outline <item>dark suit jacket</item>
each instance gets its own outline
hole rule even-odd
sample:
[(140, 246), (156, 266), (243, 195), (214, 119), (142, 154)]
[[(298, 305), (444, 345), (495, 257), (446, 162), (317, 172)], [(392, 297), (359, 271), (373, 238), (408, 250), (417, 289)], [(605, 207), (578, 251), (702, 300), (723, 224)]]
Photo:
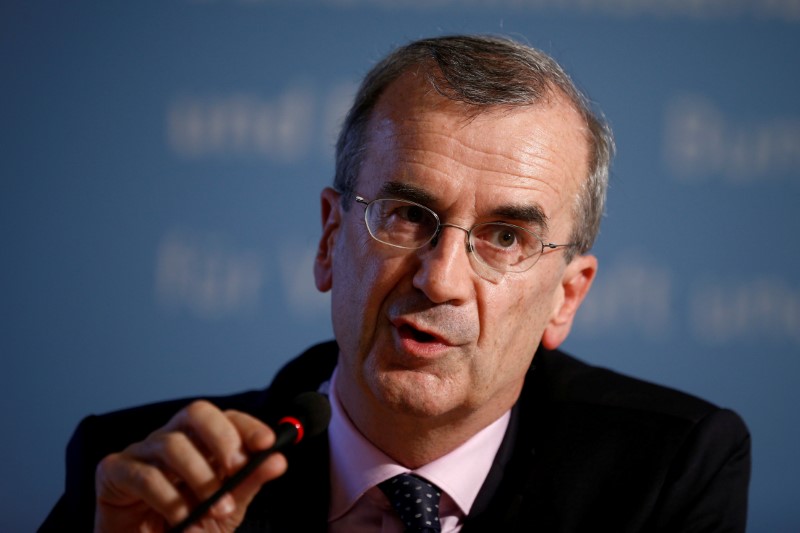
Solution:
[[(523, 393), (513, 409), (509, 429), (465, 525), (464, 532), (493, 531), (577, 532), (582, 531), (646, 532), (675, 531), (744, 531), (750, 464), (750, 437), (738, 415), (688, 395), (585, 364), (558, 351), (539, 350), (527, 375)], [(101, 458), (143, 438), (162, 425), (191, 398), (85, 418), (68, 445), (66, 491), (43, 525), (41, 531), (91, 531), (94, 511), (94, 469)], [(248, 510), (241, 531), (326, 531), (329, 479), (327, 436), (323, 434), (300, 444), (287, 453), (290, 467), (285, 476), (265, 485)], [(281, 370), (269, 389), (210, 399), (224, 409), (239, 409), (273, 423), (298, 393), (315, 389), (331, 375), (339, 349), (333, 342), (314, 346)]]

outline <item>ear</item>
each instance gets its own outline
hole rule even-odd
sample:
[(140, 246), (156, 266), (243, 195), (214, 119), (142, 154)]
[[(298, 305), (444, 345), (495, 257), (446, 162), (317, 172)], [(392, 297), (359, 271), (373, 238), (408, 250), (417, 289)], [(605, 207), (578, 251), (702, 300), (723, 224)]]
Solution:
[(321, 210), (322, 232), (314, 264), (314, 273), (317, 289), (322, 292), (326, 292), (332, 288), (333, 278), (333, 257), (335, 240), (341, 221), (340, 193), (328, 187), (321, 192)]
[(571, 329), (574, 317), (583, 300), (588, 293), (597, 271), (598, 262), (595, 256), (589, 255), (582, 255), (574, 258), (567, 266), (562, 277), (560, 292), (556, 308), (544, 332), (541, 343), (546, 349), (555, 349), (566, 339)]

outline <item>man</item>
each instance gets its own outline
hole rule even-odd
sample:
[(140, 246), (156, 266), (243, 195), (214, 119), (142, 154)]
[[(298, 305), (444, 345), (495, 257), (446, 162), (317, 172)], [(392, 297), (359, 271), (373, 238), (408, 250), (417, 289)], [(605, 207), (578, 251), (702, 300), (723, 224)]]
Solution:
[[(292, 397), (306, 390), (324, 390), (332, 400), (333, 418), (328, 432), (285, 453), (272, 455), (247, 481), (218, 502), (197, 526), (214, 531), (402, 531), (419, 514), (437, 531), (744, 531), (749, 470), (749, 435), (737, 415), (692, 397), (586, 365), (556, 350), (569, 333), (574, 315), (593, 282), (598, 261), (588, 253), (599, 228), (613, 146), (610, 133), (560, 67), (544, 54), (511, 41), (481, 37), (449, 37), (415, 42), (394, 52), (367, 75), (338, 140), (335, 187), (321, 192), (322, 234), (313, 272), (318, 289), (331, 292), (335, 341), (311, 349), (282, 370), (268, 390), (206, 401), (176, 401), (84, 420), (70, 444), (67, 490), (42, 529), (93, 526), (99, 531), (160, 530), (180, 522), (256, 452), (271, 446), (274, 436), (269, 426)], [(435, 501), (419, 511), (395, 502), (397, 479)]]

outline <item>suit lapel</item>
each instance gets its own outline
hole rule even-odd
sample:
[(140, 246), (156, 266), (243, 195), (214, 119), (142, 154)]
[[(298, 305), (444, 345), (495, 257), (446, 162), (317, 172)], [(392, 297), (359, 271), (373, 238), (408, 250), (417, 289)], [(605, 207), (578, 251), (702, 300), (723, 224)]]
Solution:
[(512, 409), (508, 428), (488, 475), (480, 490), (462, 530), (465, 533), (487, 531), (510, 531), (519, 523), (523, 516), (532, 516), (534, 503), (530, 498), (537, 479), (536, 434), (542, 415), (541, 411), (546, 402), (541, 398), (542, 388), (537, 381), (538, 377), (534, 364), (528, 372), (522, 394)]

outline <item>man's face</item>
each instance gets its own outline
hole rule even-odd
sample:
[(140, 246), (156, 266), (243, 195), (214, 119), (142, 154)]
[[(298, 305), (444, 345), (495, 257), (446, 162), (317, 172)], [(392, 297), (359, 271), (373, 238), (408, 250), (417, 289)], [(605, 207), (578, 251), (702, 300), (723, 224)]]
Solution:
[[(341, 208), (338, 195), (330, 189), (323, 192), (323, 235), (315, 268), (318, 288), (332, 291), (333, 328), (340, 348), (338, 392), (347, 411), (356, 423), (389, 424), (404, 417), (426, 423), (451, 424), (466, 420), (485, 426), (514, 404), (535, 351), (544, 335), (544, 344), (554, 348), (566, 336), (576, 309), (591, 283), (595, 268), (594, 258), (582, 255), (566, 265), (562, 250), (545, 252), (531, 269), (522, 273), (479, 272), (465, 247), (465, 231), (445, 226), (436, 243), (417, 250), (397, 249), (373, 240), (364, 223), (364, 206), (354, 202), (348, 212)], [(422, 78), (408, 73), (389, 86), (370, 117), (368, 145), (355, 193), (369, 200), (392, 197), (418, 201), (436, 212), (443, 222), (469, 228), (480, 222), (502, 221), (530, 228), (547, 242), (568, 243), (573, 227), (573, 211), (580, 182), (587, 176), (588, 149), (579, 115), (557, 95), (547, 102), (519, 109), (493, 109), (476, 115), (435, 93)], [(538, 210), (545, 214), (546, 225), (536, 224), (523, 214)]]

